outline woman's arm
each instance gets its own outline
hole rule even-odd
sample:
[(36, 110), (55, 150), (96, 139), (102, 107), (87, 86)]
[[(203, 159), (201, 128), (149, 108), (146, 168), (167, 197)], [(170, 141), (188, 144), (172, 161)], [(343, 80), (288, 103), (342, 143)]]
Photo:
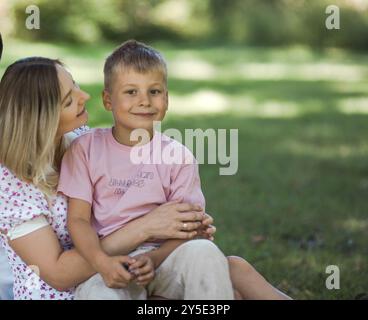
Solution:
[[(102, 246), (105, 252), (111, 255), (127, 254), (135, 249), (141, 244), (152, 239), (176, 239), (187, 240), (192, 239), (197, 235), (198, 221), (202, 221), (203, 217), (203, 212), (201, 207), (195, 204), (183, 203), (176, 201), (172, 201), (164, 204), (153, 210), (147, 215), (131, 221), (121, 229), (118, 230), (102, 240)], [(183, 222), (187, 225), (185, 230), (183, 230)]]
[[(27, 265), (36, 265), (40, 271), (40, 277), (51, 286), (60, 291), (63, 291), (75, 286), (91, 277), (96, 272), (92, 267), (75, 249), (63, 251), (52, 227), (47, 226), (24, 236), (8, 242), (13, 249)], [(192, 219), (192, 221), (198, 220), (202, 217), (202, 213), (195, 211), (198, 207), (188, 204), (174, 202), (167, 203), (157, 208), (147, 215), (131, 222), (121, 229), (116, 231), (102, 240), (101, 245), (103, 249), (108, 255), (127, 254), (139, 245), (151, 238), (159, 238), (163, 239), (172, 238), (181, 238), (189, 239), (194, 236), (192, 230), (183, 231), (179, 229), (183, 222)], [(190, 212), (183, 212), (186, 210)]]
[(75, 285), (84, 281), (93, 275), (95, 271), (79, 253), (75, 249), (63, 251), (56, 235), (51, 226), (47, 226), (33, 232), (17, 239), (8, 242), (9, 244), (25, 263), (30, 266), (32, 265), (37, 266), (40, 271), (39, 277), (51, 286), (60, 291), (67, 290)]
[[(17, 239), (10, 241), (8, 243), (27, 265), (33, 265), (37, 266), (40, 272), (39, 276), (52, 287), (60, 291), (65, 291), (85, 281), (97, 272), (91, 265), (75, 248), (67, 251), (63, 251), (57, 238), (51, 226), (47, 226), (33, 232)], [(109, 236), (101, 241), (102, 247), (108, 255), (115, 255), (114, 253), (105, 248), (104, 244), (110, 240)], [(138, 237), (133, 237), (133, 234), (129, 232), (132, 237), (132, 242), (139, 243)], [(123, 263), (128, 261), (120, 261)]]

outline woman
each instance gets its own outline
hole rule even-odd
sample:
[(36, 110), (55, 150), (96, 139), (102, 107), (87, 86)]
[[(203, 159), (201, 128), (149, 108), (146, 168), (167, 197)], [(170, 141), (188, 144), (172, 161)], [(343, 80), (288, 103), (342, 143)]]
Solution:
[[(66, 226), (67, 201), (63, 195), (55, 193), (62, 156), (68, 145), (68, 136), (72, 131), (85, 125), (88, 118), (84, 105), (90, 97), (76, 85), (68, 92), (64, 92), (60, 74), (67, 72), (59, 61), (45, 58), (27, 58), (19, 61), (8, 67), (0, 83), (0, 243), (5, 247), (14, 277), (14, 294), (16, 299), (73, 299), (74, 294), (73, 287), (91, 277), (96, 271), (73, 249)], [(101, 240), (101, 247), (110, 255), (127, 254), (151, 237), (165, 239), (172, 238), (189, 239), (194, 236), (193, 230), (182, 231), (183, 217), (180, 211), (187, 210), (186, 217), (190, 215), (195, 216), (194, 207), (189, 204), (167, 203), (153, 210), (150, 214), (131, 222), (124, 228)], [(241, 258), (230, 258), (230, 272), (237, 276), (232, 279), (241, 284), (239, 297), (254, 297), (251, 278), (261, 279), (268, 295), (261, 298), (280, 298), (280, 294)], [(37, 220), (42, 216), (46, 216), (48, 222), (41, 226)], [(209, 226), (208, 231), (210, 236), (215, 230)], [(211, 224), (211, 219), (207, 219), (207, 224)]]
[[(11, 272), (8, 265), (7, 260), (4, 249), (0, 246), (0, 300), (5, 300), (12, 299), (13, 296), (12, 291), (12, 279)], [(1, 62), (1, 58), (3, 49), (3, 45), (1, 33), (0, 34), (0, 60)]]

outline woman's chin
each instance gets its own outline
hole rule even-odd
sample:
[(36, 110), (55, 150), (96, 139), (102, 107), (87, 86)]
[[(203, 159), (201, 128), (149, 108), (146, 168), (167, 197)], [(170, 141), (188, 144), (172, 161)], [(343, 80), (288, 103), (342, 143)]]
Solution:
[(86, 110), (83, 114), (78, 117), (78, 118), (80, 121), (81, 125), (78, 127), (85, 126), (87, 124), (89, 116), (87, 111)]
[(88, 114), (86, 111), (84, 114), (78, 117), (78, 121), (75, 122), (68, 132), (74, 131), (75, 130), (79, 128), (87, 125), (88, 121)]

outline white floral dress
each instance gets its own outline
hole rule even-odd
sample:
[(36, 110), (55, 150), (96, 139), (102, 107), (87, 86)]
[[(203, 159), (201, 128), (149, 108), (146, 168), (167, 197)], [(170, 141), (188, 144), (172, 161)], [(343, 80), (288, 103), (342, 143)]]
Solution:
[[(0, 162), (0, 245), (5, 249), (13, 275), (14, 281), (13, 289), (14, 295), (14, 299), (19, 300), (70, 300), (74, 298), (74, 287), (67, 291), (61, 292), (51, 287), (37, 276), (35, 272), (25, 264), (9, 245), (6, 235), (13, 228), (23, 223), (41, 215), (45, 216), (52, 227), (59, 240), (61, 247), (65, 250), (69, 250), (72, 246), (71, 240), (66, 227), (67, 209), (67, 200), (65, 196), (59, 194), (51, 200), (50, 207), (43, 193), (36, 187), (32, 184), (20, 180), (5, 167)], [(87, 128), (76, 132), (77, 135), (89, 129)]]

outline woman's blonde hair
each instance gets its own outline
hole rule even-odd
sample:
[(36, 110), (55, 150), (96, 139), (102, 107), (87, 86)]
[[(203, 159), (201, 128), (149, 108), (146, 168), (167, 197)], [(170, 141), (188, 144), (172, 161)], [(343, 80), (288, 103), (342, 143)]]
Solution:
[(49, 196), (55, 193), (59, 175), (61, 160), (66, 148), (64, 137), (59, 141), (55, 141), (58, 128), (61, 110), (60, 104), (61, 100), (61, 92), (56, 65), (62, 65), (61, 61), (40, 57), (32, 57), (16, 61), (7, 68), (0, 82), (0, 162), (10, 170), (20, 179), (32, 183)]

